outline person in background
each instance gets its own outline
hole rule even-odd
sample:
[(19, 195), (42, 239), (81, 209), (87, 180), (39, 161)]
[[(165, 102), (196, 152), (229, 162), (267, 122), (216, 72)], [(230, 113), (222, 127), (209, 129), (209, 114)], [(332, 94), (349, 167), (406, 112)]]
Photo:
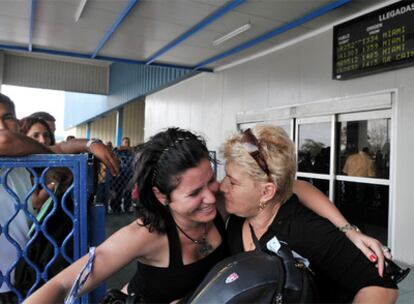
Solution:
[[(48, 124), (42, 119), (33, 117), (26, 117), (20, 120), (20, 132), (46, 146), (50, 146), (55, 144), (55, 139), (53, 134), (50, 129)], [(32, 195), (32, 203), (33, 209), (37, 211), (40, 210), (45, 201), (49, 198), (49, 194), (39, 185), (34, 191)], [(47, 187), (51, 190), (56, 186), (56, 182), (49, 179), (45, 182), (47, 183)], [(34, 181), (32, 176), (32, 183)]]
[(345, 174), (349, 176), (366, 177), (375, 177), (374, 163), (370, 155), (368, 147), (364, 147), (361, 151), (351, 155), (346, 158), (345, 164), (342, 170)]
[[(352, 220), (363, 229), (367, 226), (364, 217), (371, 212), (370, 208), (374, 200), (373, 193), (371, 185), (364, 183), (356, 183), (352, 182), (350, 183), (345, 183), (345, 194), (347, 198), (346, 203), (348, 204), (347, 208), (352, 211), (353, 218)], [(347, 157), (344, 166), (342, 170), (345, 175), (352, 176), (370, 178), (376, 177), (374, 163), (370, 155), (369, 147), (365, 147), (360, 151), (352, 154)]]
[(54, 116), (53, 116), (47, 112), (36, 112), (30, 115), (30, 117), (32, 117), (42, 119), (47, 122), (52, 133), (55, 134), (56, 128), (56, 123), (55, 125), (56, 120)]
[(66, 137), (66, 141), (69, 141), (75, 139), (75, 136), (71, 135), (70, 135)]
[(121, 147), (120, 145), (119, 150), (123, 150), (130, 149), (131, 147), (131, 142), (129, 137), (123, 137), (121, 143)]
[(55, 145), (55, 139), (54, 135), (49, 126), (43, 119), (32, 117), (26, 117), (20, 120), (20, 132), (26, 135), (47, 146)]
[[(217, 204), (216, 195), (219, 189), (210, 161), (210, 155), (203, 138), (189, 131), (176, 128), (170, 128), (151, 137), (139, 150), (139, 157), (134, 167), (134, 176), (132, 182), (138, 185), (137, 219), (127, 226), (121, 229), (96, 248), (95, 260), (89, 276), (81, 290), (79, 295), (85, 294), (132, 261), (138, 259), (137, 271), (127, 288), (129, 294), (139, 295), (145, 303), (168, 303), (186, 296), (199, 284), (211, 268), (215, 264), (227, 255), (222, 209), (216, 208)], [(61, 301), (69, 291), (77, 276), (88, 260), (87, 254), (60, 273), (27, 299), (25, 303), (53, 303)], [(336, 220), (341, 217), (340, 213), (326, 198), (319, 200), (320, 191), (314, 196), (315, 187), (303, 188), (300, 182), (296, 188), (301, 199), (322, 213)], [(363, 239), (362, 243), (371, 247), (368, 251), (379, 244), (359, 232), (356, 238)], [(381, 248), (372, 249), (378, 252), (378, 259), (383, 258)]]
[[(15, 111), (14, 104), (7, 96), (0, 93), (0, 155), (7, 156), (13, 156), (17, 149), (8, 149), (8, 151), (3, 151), (6, 147), (7, 140), (5, 134), (9, 133), (12, 134), (19, 132), (19, 125), (15, 115)], [(21, 201), (24, 201), (26, 193), (30, 192), (31, 186), (31, 182), (29, 172), (23, 168), (16, 168), (9, 173), (8, 179), (11, 190), (18, 196)], [(27, 243), (27, 235), (29, 228), (25, 213), (21, 210), (14, 216), (13, 224), (8, 227), (9, 234), (22, 249)], [(0, 233), (0, 270), (4, 276), (15, 260), (17, 256), (16, 249), (6, 238), (5, 233)], [(8, 194), (3, 185), (1, 185), (0, 190), (0, 223), (1, 227), (5, 227), (6, 223), (15, 212), (15, 200)], [(0, 303), (4, 304), (9, 303), (13, 304), (18, 302), (16, 294), (14, 294), (4, 280), (0, 287)], [(11, 272), (10, 283), (14, 285), (14, 273)], [(5, 168), (0, 168), (1, 175), (5, 175)], [(36, 143), (42, 152), (42, 146)]]
[[(32, 154), (71, 153), (76, 153), (88, 151), (106, 163), (111, 173), (115, 175), (119, 173), (119, 165), (117, 160), (112, 151), (108, 150), (102, 143), (96, 142), (93, 143), (86, 140), (80, 140), (74, 144), (62, 143), (48, 147), (21, 133), (19, 123), (16, 117), (14, 104), (8, 96), (0, 93), (0, 156), (22, 156)], [(25, 248), (29, 230), (27, 219), (23, 210), (21, 209), (16, 213), (16, 201), (6, 190), (4, 185), (0, 185), (0, 202), (1, 206), (0, 219), (0, 226), (4, 227), (13, 215), (13, 220), (8, 226), (8, 233), (22, 249)], [(11, 291), (9, 283), (14, 285), (14, 274), (12, 271), (9, 280), (7, 274), (17, 257), (17, 252), (16, 247), (9, 242), (5, 235), (5, 231), (2, 227), (2, 232), (0, 235), (0, 270), (3, 276), (5, 276), (0, 285), (0, 303), (17, 303), (17, 296)], [(24, 168), (15, 168), (8, 175), (7, 180), (7, 184), (13, 192), (17, 195), (21, 202), (26, 202), (25, 196), (32, 189), (29, 172)], [(0, 168), (1, 175), (4, 175), (6, 171), (4, 168)]]
[(113, 150), (113, 145), (111, 141), (107, 141), (107, 143), (106, 144), (109, 149)]
[[(52, 238), (58, 247), (62, 246), (63, 242), (67, 237), (71, 230), (73, 225), (71, 218), (64, 212), (62, 205), (62, 199), (63, 195), (71, 183), (73, 179), (71, 171), (66, 168), (55, 168), (48, 169), (44, 176), (44, 183), (50, 192), (48, 193), (41, 183), (40, 179), (45, 168), (34, 168), (37, 179), (31, 172), (32, 183), (35, 187), (31, 197), (33, 209), (38, 213), (37, 219), (43, 226), (44, 230), (50, 238)], [(28, 237), (34, 237), (26, 248), (26, 252), (27, 256), (41, 271), (45, 271), (47, 265), (54, 257), (54, 262), (48, 267), (47, 272), (48, 278), (52, 277), (70, 264), (64, 257), (60, 250), (57, 256), (54, 256), (54, 248), (42, 231), (34, 236), (32, 231)], [(43, 119), (31, 117), (27, 117), (20, 120), (20, 132), (46, 146), (50, 146), (55, 144), (55, 138), (48, 125)], [(24, 259), (20, 259), (15, 269), (16, 288), (24, 295), (32, 288), (36, 281), (36, 272), (26, 263)], [(66, 244), (64, 249), (67, 257), (73, 259), (73, 242), (71, 238)], [(73, 205), (72, 196), (68, 196), (65, 201), (66, 210), (73, 213)], [(51, 191), (56, 199), (56, 207), (54, 208), (54, 203), (49, 194)], [(44, 280), (40, 280), (36, 287), (39, 288), (42, 284)], [(46, 223), (42, 224), (46, 215), (48, 219)]]
[(314, 272), (319, 294), (319, 300), (324, 303), (352, 302), (359, 303), (394, 303), (398, 297), (397, 286), (388, 275), (378, 271), (347, 238), (344, 233), (357, 228), (349, 224), (337, 227), (325, 219), (303, 206), (293, 191), (296, 169), (295, 150), (293, 144), (283, 129), (272, 125), (257, 125), (252, 129), (248, 129), (241, 133), (234, 134), (224, 144), (225, 169), (226, 173), (220, 189), (224, 194), (226, 211), (231, 214), (227, 222), (227, 236), (232, 254), (255, 250), (254, 233), (259, 241), (261, 247), (266, 248), (269, 241), (282, 242), (299, 255), (310, 262), (310, 267)]

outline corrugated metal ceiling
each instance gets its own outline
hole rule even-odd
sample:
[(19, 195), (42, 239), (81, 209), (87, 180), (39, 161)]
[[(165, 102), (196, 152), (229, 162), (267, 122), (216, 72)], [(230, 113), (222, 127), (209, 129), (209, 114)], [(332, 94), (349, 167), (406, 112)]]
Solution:
[[(225, 65), (266, 48), (270, 48), (351, 15), (374, 5), (388, 1), (376, 0), (254, 0), (94, 0), (0, 0), (0, 49), (24, 51), (30, 53), (42, 53), (66, 55), (81, 58), (90, 58), (96, 55), (96, 59), (108, 61), (126, 61), (145, 64), (154, 59), (152, 64), (162, 64), (193, 68), (208, 59), (217, 56), (218, 59), (202, 67), (212, 69)], [(240, 45), (327, 7), (333, 7), (315, 18), (296, 26), (290, 30), (241, 52), (232, 54), (224, 58), (219, 55)], [(214, 40), (247, 23), (251, 24), (251, 29), (217, 46), (212, 45)], [(156, 53), (172, 43), (172, 48), (154, 58)], [(172, 42), (181, 36), (185, 38), (177, 43)]]

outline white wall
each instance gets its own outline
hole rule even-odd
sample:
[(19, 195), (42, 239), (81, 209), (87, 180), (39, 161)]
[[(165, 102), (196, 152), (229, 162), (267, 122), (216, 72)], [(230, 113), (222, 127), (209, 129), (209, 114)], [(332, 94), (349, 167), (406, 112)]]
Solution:
[[(144, 138), (145, 109), (145, 99), (140, 99), (133, 102), (129, 103), (123, 107), (123, 114), (122, 137), (129, 137), (131, 141), (131, 146), (135, 146), (143, 142)], [(114, 130), (116, 132), (115, 127)]]
[(86, 138), (86, 134), (87, 124), (85, 124), (87, 123), (76, 126), (76, 127), (71, 129), (72, 131), (74, 130), (76, 138)]
[(114, 146), (116, 139), (116, 115), (117, 117), (116, 111), (111, 111), (113, 112), (108, 113), (104, 116), (91, 122), (90, 129), (90, 138), (97, 138), (101, 139), (105, 144), (110, 140)]
[(414, 172), (414, 163), (411, 159), (414, 143), (411, 130), (414, 130), (414, 85), (414, 67), (343, 81), (331, 80), (332, 62), (332, 30), (323, 33), (271, 54), (215, 74), (201, 74), (146, 98), (145, 138), (149, 137), (161, 129), (170, 126), (178, 126), (202, 132), (206, 136), (210, 149), (217, 150), (228, 134), (236, 130), (236, 113), (242, 111), (287, 105), (307, 103), (332, 98), (356, 95), (390, 89), (397, 89), (397, 105), (395, 136), (392, 140), (396, 145), (393, 181), (395, 194), (395, 216), (390, 220), (396, 226), (391, 237), (395, 259), (414, 265), (414, 244), (412, 234), (414, 230), (414, 221), (411, 220), (414, 215), (414, 189), (410, 172)]

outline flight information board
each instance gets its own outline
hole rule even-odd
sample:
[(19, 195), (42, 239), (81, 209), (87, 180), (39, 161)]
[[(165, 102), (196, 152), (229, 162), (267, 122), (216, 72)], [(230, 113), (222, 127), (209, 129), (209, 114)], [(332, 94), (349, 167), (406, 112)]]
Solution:
[(387, 70), (403, 67), (414, 64), (414, 1), (401, 1), (388, 6), (334, 27), (333, 35), (333, 79), (342, 80)]

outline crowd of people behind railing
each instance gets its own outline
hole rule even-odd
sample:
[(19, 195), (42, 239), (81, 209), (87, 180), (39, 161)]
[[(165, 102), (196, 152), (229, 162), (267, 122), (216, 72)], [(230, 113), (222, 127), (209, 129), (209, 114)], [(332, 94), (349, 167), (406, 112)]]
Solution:
[[(47, 278), (51, 278), (73, 261), (73, 235), (68, 237), (74, 224), (66, 212), (73, 212), (72, 196), (70, 192), (63, 201), (63, 197), (73, 181), (72, 173), (66, 168), (49, 168), (35, 167), (32, 169), (13, 169), (9, 175), (4, 167), (0, 169), (4, 181), (0, 186), (1, 211), (0, 216), (0, 270), (2, 279), (0, 286), (0, 303), (16, 303), (29, 292), (35, 290), (44, 284), (43, 278), (36, 283), (36, 271), (22, 256), (20, 250), (24, 251), (27, 258), (37, 266), (42, 273), (47, 268)], [(6, 96), (0, 93), (0, 156), (22, 156), (32, 154), (47, 154), (51, 153), (68, 154), (90, 152), (102, 161), (98, 163), (98, 178), (96, 192), (96, 199), (105, 204), (107, 213), (133, 211), (133, 199), (128, 183), (132, 176), (133, 151), (128, 137), (123, 137), (121, 147), (113, 149), (110, 142), (106, 145), (97, 139), (79, 139), (72, 135), (68, 136), (65, 141), (57, 143), (55, 139), (56, 121), (52, 115), (46, 112), (37, 112), (21, 119), (16, 118), (14, 102)], [(42, 230), (35, 232), (34, 217), (40, 225), (47, 218)], [(17, 199), (8, 194), (8, 187), (17, 195)], [(29, 194), (26, 207), (30, 215), (24, 212), (25, 198)], [(21, 295), (17, 296), (10, 285), (17, 287)], [(14, 209), (21, 204), (17, 214)], [(59, 253), (55, 255), (56, 247)]]
[(135, 188), (133, 192), (129, 184), (133, 173), (132, 169), (135, 147), (131, 147), (131, 142), (129, 137), (124, 137), (119, 147), (112, 148), (112, 142), (106, 142), (108, 148), (113, 149), (114, 154), (116, 155), (119, 161), (120, 169), (120, 174), (117, 176), (111, 176), (106, 168), (104, 164), (100, 164), (98, 175), (98, 180), (96, 196), (96, 201), (105, 205), (105, 209), (107, 213), (114, 213), (133, 212), (137, 195), (136, 194), (137, 189)]
[[(35, 166), (30, 170), (19, 167), (9, 170), (5, 168), (0, 168), (1, 179), (0, 184), (0, 270), (1, 274), (0, 291), (0, 303), (17, 303), (26, 293), (36, 278), (36, 273), (29, 278), (23, 262), (28, 260), (22, 258), (22, 250), (30, 260), (34, 247), (40, 248), (41, 258), (43, 264), (35, 262), (42, 272), (51, 260), (43, 259), (45, 252), (49, 252), (51, 257), (57, 259), (55, 246), (61, 246), (64, 238), (72, 227), (71, 220), (61, 210), (60, 197), (72, 183), (72, 175), (70, 171), (62, 168), (51, 168), (47, 170)], [(55, 129), (55, 118), (46, 112), (38, 112), (19, 120), (16, 117), (15, 105), (9, 97), (0, 93), (0, 156), (23, 156), (33, 154), (61, 154), (92, 153), (95, 157), (103, 162), (113, 176), (119, 175), (119, 166), (116, 154), (99, 140), (76, 139), (55, 143), (54, 133)], [(49, 278), (68, 265), (67, 257), (72, 255), (69, 243), (66, 259), (62, 257), (54, 267), (49, 267), (48, 276)], [(30, 227), (38, 217), (36, 225), (40, 223), (43, 212), (50, 214), (41, 232), (37, 228), (35, 234)], [(69, 195), (66, 201), (68, 210), (72, 209)], [(51, 195), (58, 198), (59, 203), (51, 202)], [(13, 286), (19, 288), (19, 296), (12, 290)], [(22, 276), (16, 278), (20, 266)], [(44, 284), (42, 276), (42, 281), (37, 283), (37, 288)], [(51, 237), (55, 245), (49, 246)], [(59, 257), (63, 251), (59, 251)], [(63, 229), (62, 233), (56, 234)]]

